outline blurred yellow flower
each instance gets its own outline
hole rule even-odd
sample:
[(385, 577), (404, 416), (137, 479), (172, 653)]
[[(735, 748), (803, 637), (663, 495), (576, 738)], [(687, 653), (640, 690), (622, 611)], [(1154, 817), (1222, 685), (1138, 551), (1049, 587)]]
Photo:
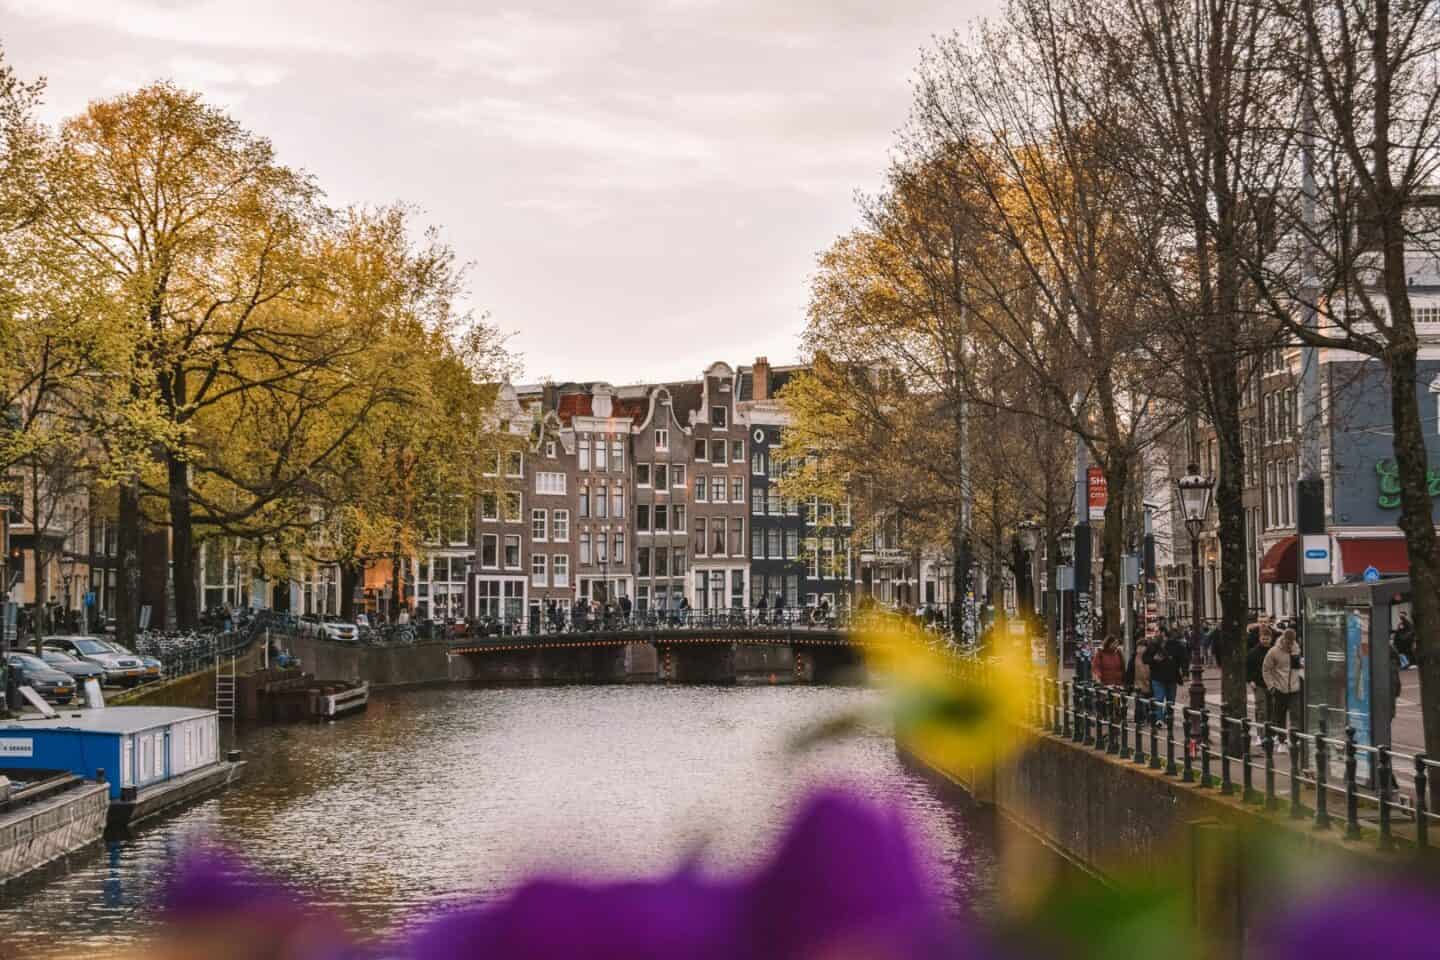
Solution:
[[(892, 689), (895, 699), (895, 734), (897, 742), (921, 760), (945, 772), (960, 775), (974, 767), (994, 763), (1021, 747), (1028, 733), (1027, 712), (1035, 675), (1028, 659), (1029, 640), (989, 651), (985, 658), (966, 657), (948, 649), (923, 629), (892, 616), (874, 615), (859, 625), (859, 639), (871, 671)], [(994, 636), (1009, 637), (1007, 631), (996, 629)]]

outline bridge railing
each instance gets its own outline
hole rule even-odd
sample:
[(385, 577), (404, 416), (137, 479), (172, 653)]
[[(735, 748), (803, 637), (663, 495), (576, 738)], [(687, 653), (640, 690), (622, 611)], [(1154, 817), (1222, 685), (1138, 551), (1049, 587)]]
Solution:
[[(483, 618), (465, 623), (435, 625), (434, 632), (458, 640), (597, 633), (651, 633), (659, 631), (833, 631), (847, 628), (852, 620), (847, 612), (824, 612), (800, 610), (763, 611), (737, 609), (693, 610), (633, 611), (627, 615), (617, 611), (555, 611), (517, 618)], [(428, 633), (422, 623), (420, 633), (423, 639)]]

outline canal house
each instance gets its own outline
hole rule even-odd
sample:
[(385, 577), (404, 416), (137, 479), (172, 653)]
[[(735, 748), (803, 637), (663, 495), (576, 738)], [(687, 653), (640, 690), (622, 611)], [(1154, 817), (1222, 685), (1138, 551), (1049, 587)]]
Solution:
[(92, 780), (103, 774), (109, 785), (111, 826), (128, 825), (199, 795), (227, 785), (238, 774), (243, 762), (221, 758), (218, 715), (215, 710), (138, 706), (66, 711), (52, 717), (0, 722), (0, 764), (9, 769), (65, 770)]

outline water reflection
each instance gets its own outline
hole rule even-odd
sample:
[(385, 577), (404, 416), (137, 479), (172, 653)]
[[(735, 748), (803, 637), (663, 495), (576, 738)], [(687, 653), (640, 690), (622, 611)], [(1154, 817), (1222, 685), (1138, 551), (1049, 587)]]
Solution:
[(943, 805), (931, 789), (900, 766), (888, 732), (879, 729), (797, 759), (785, 750), (786, 737), (799, 726), (876, 693), (842, 688), (727, 688), (636, 686), (521, 689), (428, 689), (378, 696), (365, 716), (333, 725), (275, 727), (243, 733), (241, 745), (252, 762), (242, 785), (82, 858), (44, 882), (7, 890), (0, 918), (0, 941), (23, 955), (44, 955), (35, 934), (62, 953), (134, 942), (152, 921), (146, 906), (179, 851), (201, 836), (217, 839), (352, 917), (358, 928), (379, 935), (413, 919), (420, 905), (505, 889), (536, 869), (577, 870), (597, 876), (663, 871), (692, 856), (713, 870), (737, 870), (764, 855), (808, 784), (840, 781), (904, 807), (933, 856), (945, 893), (954, 902), (986, 902), (993, 892), (994, 840), (974, 822)]

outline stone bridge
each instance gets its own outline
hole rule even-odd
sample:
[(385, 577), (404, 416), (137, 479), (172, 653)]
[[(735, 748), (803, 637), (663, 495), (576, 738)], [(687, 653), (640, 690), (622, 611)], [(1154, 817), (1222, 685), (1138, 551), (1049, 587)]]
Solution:
[(838, 626), (744, 624), (708, 626), (698, 625), (639, 627), (486, 637), (454, 642), (450, 648), (451, 655), (464, 660), (473, 679), (485, 682), (666, 682), (720, 684), (775, 684), (853, 682), (863, 677), (860, 651), (848, 629)]

